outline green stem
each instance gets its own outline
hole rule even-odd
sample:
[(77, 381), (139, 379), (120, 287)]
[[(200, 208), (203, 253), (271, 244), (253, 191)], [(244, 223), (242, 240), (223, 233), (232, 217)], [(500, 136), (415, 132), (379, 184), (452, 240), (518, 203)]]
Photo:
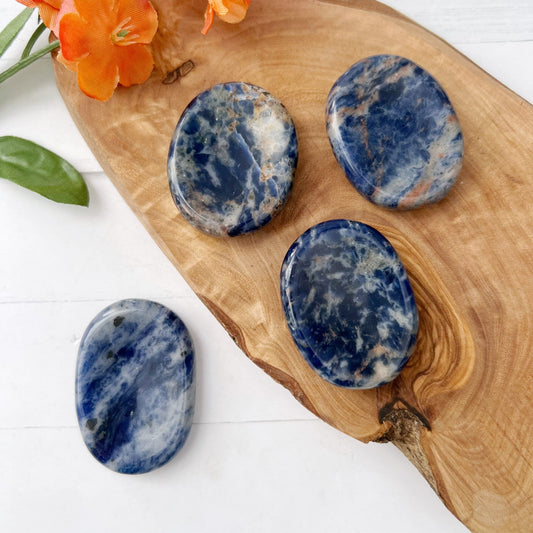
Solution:
[(0, 74), (0, 84), (24, 68), (28, 66), (35, 61), (48, 53), (53, 50), (59, 47), (60, 44), (59, 41), (54, 41), (54, 42), (23, 59), (20, 60), (15, 64)]
[(28, 42), (21, 55), (21, 59), (25, 59), (29, 56), (31, 51), (37, 40), (40, 36), (46, 29), (45, 23), (41, 23), (35, 30), (28, 41)]

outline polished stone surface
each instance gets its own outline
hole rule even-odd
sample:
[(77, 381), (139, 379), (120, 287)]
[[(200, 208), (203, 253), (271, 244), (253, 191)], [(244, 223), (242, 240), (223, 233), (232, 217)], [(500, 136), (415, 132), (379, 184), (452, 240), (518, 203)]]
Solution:
[(455, 111), (439, 83), (426, 71), (409, 60), (398, 56), (380, 55), (367, 58), (353, 65), (336, 81), (328, 97), (326, 113), (328, 135), (336, 158), (349, 180), (360, 193), (375, 204), (392, 209), (412, 209), (441, 200), (449, 191), (455, 182), (461, 169), (463, 156), (463, 137)]
[(297, 139), (293, 121), (284, 106), (273, 96), (263, 89), (246, 83), (227, 83), (215, 86), (197, 96), (186, 108), (177, 125), (170, 146), (168, 161), (168, 173), (171, 192), (176, 204), (187, 221), (204, 232), (216, 236), (234, 236), (256, 230), (270, 221), (279, 211), (285, 202), (291, 189), (297, 162)]
[(418, 314), (412, 290), (405, 269), (391, 244), (375, 229), (360, 222), (345, 220), (331, 220), (312, 227), (298, 238), (287, 253), (281, 270), (281, 294), (284, 311), (290, 331), (297, 346), (309, 365), (324, 379), (338, 386), (359, 389), (373, 388), (392, 381), (399, 373), (413, 352), (418, 330)]
[(189, 433), (193, 419), (195, 393), (194, 370), (194, 351), (190, 336), (183, 322), (168, 308), (151, 301), (130, 299), (117, 302), (104, 309), (92, 321), (85, 332), (79, 348), (76, 376), (76, 409), (83, 440), (95, 458), (114, 471), (132, 474), (147, 472), (161, 466), (171, 459), (183, 445)]

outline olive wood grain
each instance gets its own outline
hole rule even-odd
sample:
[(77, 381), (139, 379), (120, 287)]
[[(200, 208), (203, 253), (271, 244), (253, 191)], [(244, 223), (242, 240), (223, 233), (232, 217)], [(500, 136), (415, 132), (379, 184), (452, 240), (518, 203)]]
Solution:
[[(290, 390), (299, 401), (332, 426), (362, 441), (392, 441), (411, 459), (448, 507), (465, 525), (477, 532), (522, 532), (532, 530), (529, 521), (533, 514), (533, 434), (531, 430), (533, 399), (533, 220), (531, 216), (533, 133), (533, 108), (440, 39), (394, 11), (374, 1), (269, 0), (252, 2), (246, 21), (234, 27), (217, 21), (207, 37), (201, 35), (204, 1), (157, 0), (160, 28), (153, 45), (157, 69), (145, 85), (119, 89), (108, 103), (99, 103), (84, 96), (76, 86), (75, 76), (56, 63), (57, 84), (78, 127), (111, 180), (177, 269), (243, 350), (261, 368)], [(279, 267), (290, 244), (311, 225), (334, 217), (360, 220), (379, 228), (396, 247), (412, 281), (420, 313), (420, 333), (416, 351), (400, 378), (388, 386), (368, 391), (343, 390), (318, 378), (299, 355), (283, 318), (279, 292)], [(324, 112), (328, 91), (338, 76), (357, 60), (378, 53), (400, 54), (422, 65), (440, 81), (454, 105), (463, 128), (466, 149), (463, 171), (448, 197), (436, 205), (409, 212), (389, 212), (371, 204), (358, 195), (341, 172), (333, 156), (326, 136)], [(247, 81), (261, 86), (279, 97), (294, 118), (299, 138), (300, 156), (294, 187), (286, 207), (274, 221), (256, 233), (231, 239), (219, 239), (202, 234), (185, 223), (173, 204), (167, 183), (166, 160), (170, 138), (182, 110), (196, 94), (218, 82)]]

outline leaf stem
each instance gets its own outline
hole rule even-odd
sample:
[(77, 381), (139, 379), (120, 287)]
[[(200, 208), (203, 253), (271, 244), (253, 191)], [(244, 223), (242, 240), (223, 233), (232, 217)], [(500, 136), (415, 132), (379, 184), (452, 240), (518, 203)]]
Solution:
[(21, 59), (25, 59), (29, 56), (31, 51), (37, 40), (40, 36), (46, 29), (45, 23), (40, 23), (37, 27), (31, 36), (22, 53)]
[(35, 61), (48, 53), (53, 50), (59, 47), (60, 44), (59, 41), (54, 41), (54, 42), (39, 50), (33, 53), (25, 58), (20, 60), (11, 67), (1, 73), (0, 74), (0, 84), (6, 80), (15, 74)]

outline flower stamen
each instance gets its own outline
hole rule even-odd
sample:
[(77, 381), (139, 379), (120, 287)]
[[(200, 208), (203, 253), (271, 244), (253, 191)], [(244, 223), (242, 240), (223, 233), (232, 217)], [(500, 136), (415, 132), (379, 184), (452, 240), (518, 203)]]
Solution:
[(130, 33), (134, 30), (134, 24), (128, 24), (132, 21), (131, 17), (127, 17), (115, 28), (111, 34), (111, 39), (114, 44), (119, 44), (123, 45), (129, 43), (125, 43), (126, 37), (129, 42), (130, 43), (140, 36), (138, 34), (134, 34)]

